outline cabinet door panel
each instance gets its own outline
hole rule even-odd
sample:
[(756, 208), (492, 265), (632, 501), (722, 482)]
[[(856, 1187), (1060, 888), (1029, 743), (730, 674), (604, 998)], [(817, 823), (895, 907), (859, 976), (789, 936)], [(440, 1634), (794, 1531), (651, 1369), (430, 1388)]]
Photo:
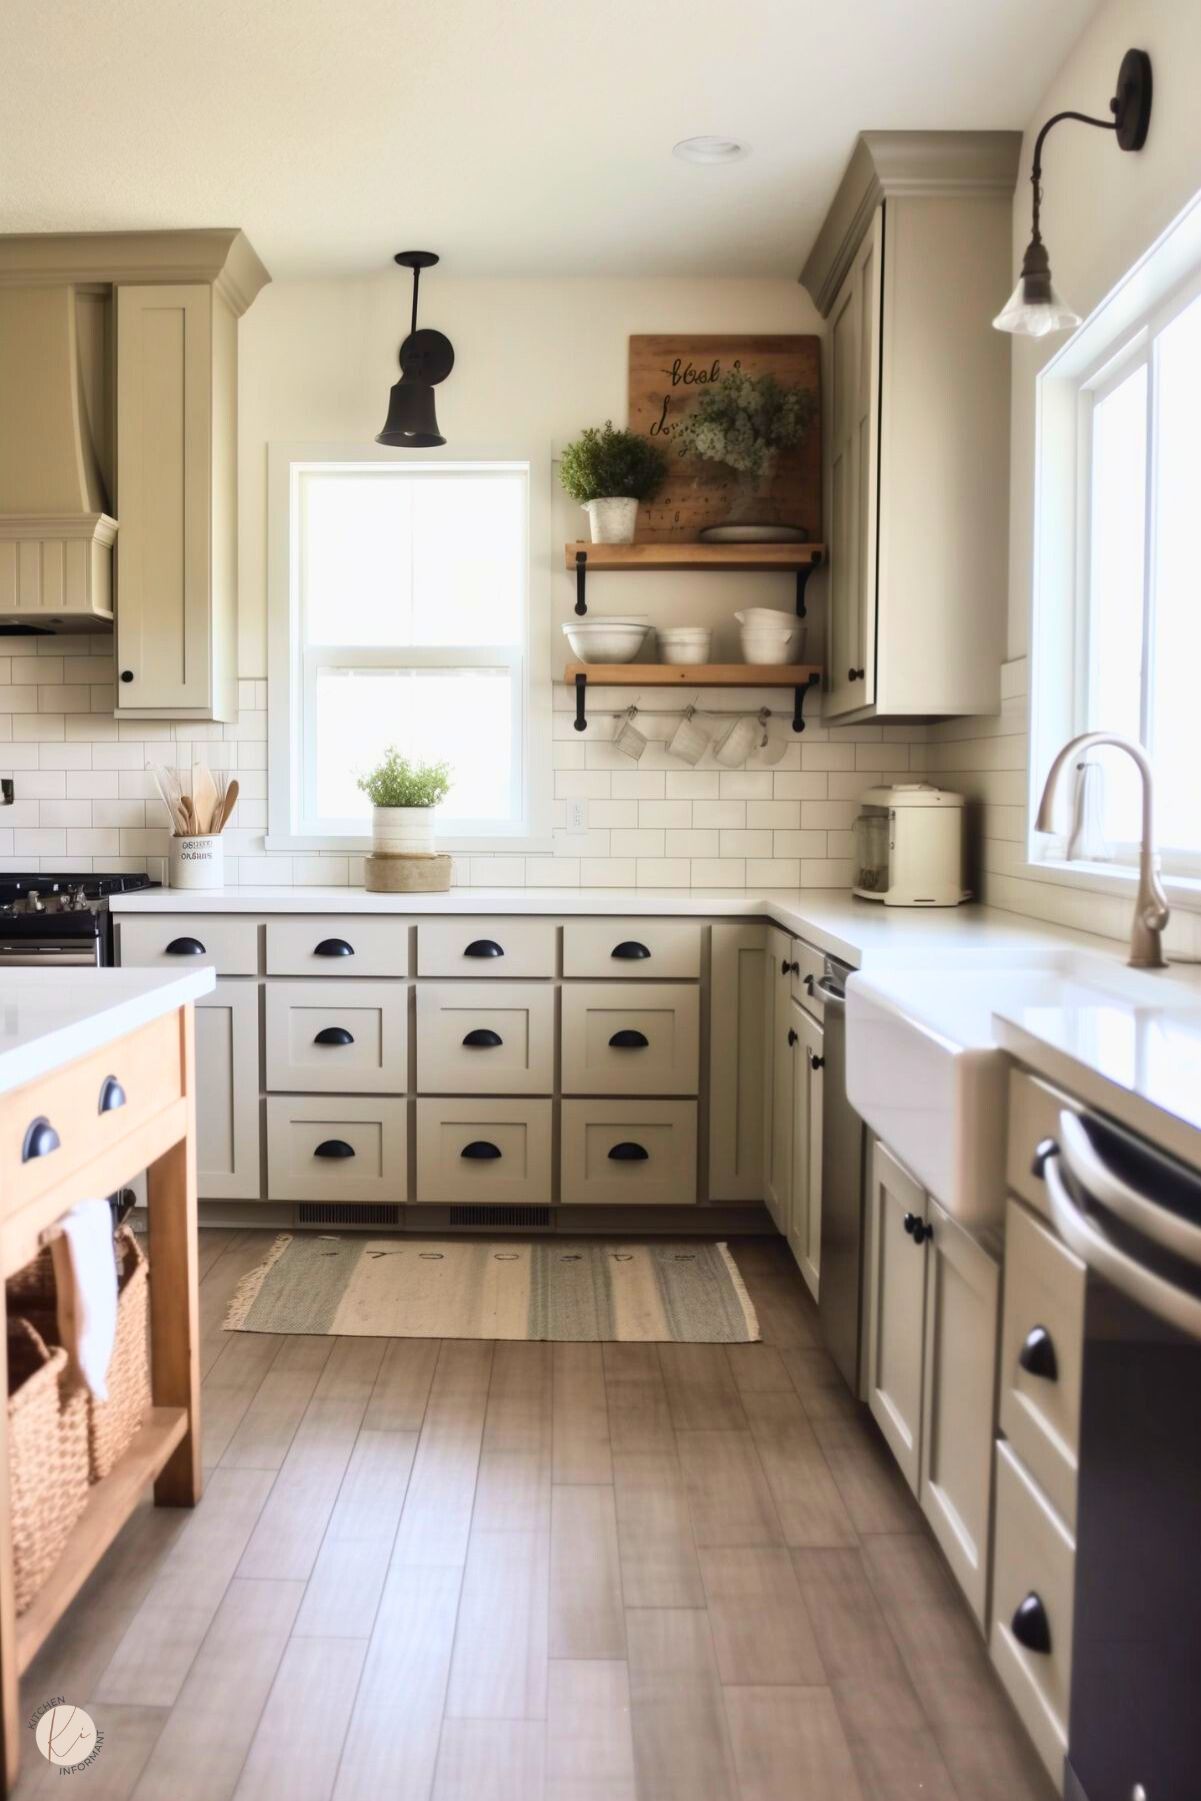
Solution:
[(913, 1491), (917, 1492), (919, 1481), (926, 1266), (923, 1248), (904, 1227), (906, 1215), (925, 1223), (926, 1198), (923, 1190), (879, 1142), (874, 1147), (869, 1197), (870, 1217), (869, 1351), (868, 1404)]
[(765, 961), (766, 933), (763, 925), (716, 924), (712, 927), (709, 1068), (710, 1105), (708, 1195), (713, 1200), (760, 1200), (764, 1194)]
[(923, 1510), (975, 1614), (985, 1622), (995, 1384), (999, 1305), (999, 1265), (931, 1199), (928, 1211), (933, 1235), (925, 1240), (926, 1290), (920, 1498)]
[(774, 926), (768, 932), (768, 961), (766, 985), (767, 1036), (768, 1040), (767, 1071), (770, 1080), (765, 1085), (766, 1117), (766, 1163), (765, 1198), (775, 1223), (782, 1232), (787, 1232), (792, 1156), (793, 1060), (788, 1035), (791, 1025), (791, 940), (787, 934)]
[(198, 1193), (201, 1199), (261, 1199), (259, 1069), (259, 985), (251, 981), (219, 980), (213, 992), (196, 1001), (195, 1022), (197, 1114), (196, 1127)]
[(793, 1254), (802, 1276), (816, 1301), (819, 1295), (821, 1204), (823, 1030), (795, 1001), (792, 1005), (792, 1023), (799, 1040), (793, 1048), (794, 1091), (792, 1167), (788, 1235)]

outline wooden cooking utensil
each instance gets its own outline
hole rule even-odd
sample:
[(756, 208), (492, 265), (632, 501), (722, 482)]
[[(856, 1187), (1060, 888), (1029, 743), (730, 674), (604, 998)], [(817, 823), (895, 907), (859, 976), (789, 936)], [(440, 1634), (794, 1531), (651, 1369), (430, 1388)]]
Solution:
[(192, 810), (198, 835), (208, 835), (216, 829), (214, 819), (217, 803), (217, 791), (211, 773), (204, 763), (194, 763), (192, 773)]
[(236, 777), (229, 781), (224, 796), (219, 817), (215, 822), (213, 829), (217, 832), (223, 831), (235, 807), (241, 787)]

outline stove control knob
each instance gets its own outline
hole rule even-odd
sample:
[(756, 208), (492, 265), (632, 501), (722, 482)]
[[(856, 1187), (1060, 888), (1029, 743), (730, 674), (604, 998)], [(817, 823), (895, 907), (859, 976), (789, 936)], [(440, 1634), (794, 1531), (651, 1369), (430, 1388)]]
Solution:
[(28, 890), (27, 900), (30, 911), (37, 913), (45, 911), (39, 890), (34, 889)]

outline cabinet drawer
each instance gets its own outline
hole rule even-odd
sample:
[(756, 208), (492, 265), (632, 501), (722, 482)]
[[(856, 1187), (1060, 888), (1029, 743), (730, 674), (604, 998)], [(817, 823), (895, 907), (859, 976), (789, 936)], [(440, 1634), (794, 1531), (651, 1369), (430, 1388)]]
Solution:
[(183, 969), (213, 963), (219, 976), (257, 975), (259, 966), (259, 922), (252, 918), (205, 914), (174, 914), (118, 917), (119, 960), (123, 966)]
[(1000, 1408), (1000, 1426), (1018, 1454), (1070, 1527), (1075, 1525), (1078, 1441), (1083, 1346), (1086, 1273), (1084, 1264), (1046, 1227), (1015, 1200), (1007, 1205)]
[(409, 921), (398, 918), (367, 918), (344, 916), (308, 916), (267, 921), (266, 930), (266, 967), (269, 974), (322, 976), (343, 979), (361, 976), (402, 977), (408, 974)]
[(699, 990), (693, 986), (649, 983), (635, 988), (622, 984), (584, 984), (565, 986), (562, 991), (561, 1076), (564, 1094), (696, 1094), (698, 1083), (699, 1053)]
[(554, 988), (544, 983), (419, 983), (417, 993), (417, 1088), (424, 1093), (549, 1094), (553, 1087), (554, 1043)]
[(471, 917), (459, 919), (421, 922), (417, 929), (417, 968), (420, 975), (468, 977), (478, 979), (553, 977), (556, 970), (556, 927), (553, 921)]
[(819, 986), (824, 971), (825, 961), (823, 954), (802, 941), (794, 939), (792, 943), (792, 997), (820, 1022), (824, 1020), (824, 1005)]
[(403, 1202), (406, 1198), (406, 1101), (399, 1099), (273, 1096), (266, 1099), (268, 1150), (268, 1197), (273, 1200)]
[[(1066, 1528), (1008, 1446), (998, 1442), (992, 1621), (989, 1649), (997, 1671), (1056, 1784), (1061, 1782), (1066, 1748), (1072, 1648), (1075, 1546)], [(1013, 1625), (1022, 1607), (1044, 1621), (1050, 1648), (1039, 1652), (1018, 1641)]]
[(1066, 1108), (1079, 1113), (1079, 1104), (1045, 1083), (1017, 1069), (1010, 1074), (1007, 1167), (1008, 1186), (1045, 1218), (1050, 1218), (1043, 1177), (1034, 1174), (1032, 1166), (1035, 1151), (1040, 1140), (1057, 1135), (1059, 1114)]
[[(11, 1215), (70, 1176), (72, 1172), (138, 1130), (180, 1097), (183, 1091), (179, 1014), (173, 1013), (144, 1026), (119, 1041), (0, 1099), (0, 1168), (3, 1172), (4, 1214)], [(123, 1171), (123, 1179), (133, 1178), (138, 1168)]]
[(562, 1105), (561, 1201), (565, 1204), (647, 1205), (694, 1204), (696, 1200), (696, 1157), (697, 1107), (693, 1101), (564, 1101)]
[(404, 1093), (407, 1087), (407, 1014), (409, 985), (403, 982), (298, 980), (266, 983), (266, 1085), (268, 1089), (328, 1093)]
[(655, 979), (699, 977), (701, 961), (701, 926), (687, 921), (644, 919), (600, 919), (565, 922), (563, 976)]
[(519, 1202), (545, 1205), (551, 1202), (551, 1101), (421, 1099), (417, 1104), (416, 1198), (423, 1203)]

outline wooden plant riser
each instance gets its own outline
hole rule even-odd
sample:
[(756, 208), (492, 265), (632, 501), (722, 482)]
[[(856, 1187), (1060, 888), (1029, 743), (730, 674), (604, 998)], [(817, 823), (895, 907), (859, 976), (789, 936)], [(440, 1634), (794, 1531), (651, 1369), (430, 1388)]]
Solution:
[(451, 886), (452, 860), (448, 854), (435, 853), (428, 855), (401, 855), (368, 854), (364, 863), (364, 883), (367, 892), (384, 893), (423, 893), (448, 891)]

